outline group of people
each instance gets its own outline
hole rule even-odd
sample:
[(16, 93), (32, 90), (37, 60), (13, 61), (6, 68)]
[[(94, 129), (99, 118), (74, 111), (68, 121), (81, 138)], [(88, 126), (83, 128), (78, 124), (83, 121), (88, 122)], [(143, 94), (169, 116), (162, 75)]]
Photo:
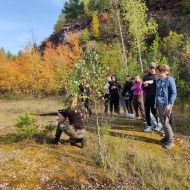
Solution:
[(169, 149), (174, 146), (173, 134), (172, 125), (172, 108), (177, 95), (176, 86), (174, 78), (170, 74), (170, 70), (168, 65), (164, 64), (156, 66), (155, 62), (151, 62), (146, 70), (147, 72), (143, 78), (138, 75), (133, 78), (126, 76), (125, 82), (123, 86), (118, 83), (114, 75), (108, 77), (104, 87), (105, 91), (106, 91), (104, 97), (105, 113), (108, 113), (108, 107), (110, 110), (111, 115), (120, 113), (119, 103), (120, 101), (120, 97), (122, 97), (122, 106), (125, 114), (127, 112), (128, 118), (133, 119), (137, 118), (143, 120), (145, 124), (144, 132), (148, 132), (153, 130), (160, 131), (163, 126), (163, 128), (165, 137), (160, 141), (164, 144), (165, 148)]
[[(174, 78), (170, 75), (170, 71), (169, 66), (164, 64), (156, 66), (156, 63), (151, 62), (143, 79), (138, 75), (133, 78), (133, 80), (130, 76), (126, 76), (125, 84), (122, 86), (118, 83), (116, 77), (113, 75), (108, 77), (104, 87), (105, 91), (104, 100), (105, 109), (105, 113), (108, 113), (108, 109), (110, 111), (111, 115), (120, 113), (120, 98), (122, 95), (122, 102), (125, 114), (126, 112), (129, 119), (144, 119), (145, 127), (144, 131), (147, 132), (154, 130), (160, 131), (163, 126), (164, 133), (164, 137), (161, 141), (165, 147), (165, 148), (169, 149), (173, 147), (174, 143), (173, 132), (171, 124), (171, 115), (173, 106), (177, 95), (176, 86)], [(77, 102), (77, 97), (71, 97), (71, 106), (63, 110), (59, 110), (59, 120), (55, 136), (54, 143), (58, 145), (62, 132), (65, 132), (70, 138), (71, 145), (76, 143), (80, 141), (82, 148), (85, 144), (84, 113), (82, 109)], [(88, 92), (88, 96), (85, 100), (85, 104), (90, 116), (92, 113), (90, 106), (89, 98), (90, 94)], [(84, 89), (80, 86), (80, 92), (83, 93)], [(65, 123), (66, 119), (69, 119), (69, 124)]]

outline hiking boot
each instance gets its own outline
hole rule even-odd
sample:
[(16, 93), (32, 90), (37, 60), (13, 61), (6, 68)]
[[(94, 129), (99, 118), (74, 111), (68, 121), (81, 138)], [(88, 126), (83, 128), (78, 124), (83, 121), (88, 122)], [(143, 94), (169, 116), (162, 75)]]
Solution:
[(82, 138), (81, 141), (81, 148), (83, 148), (87, 146), (86, 141), (86, 139)]
[(144, 130), (144, 132), (149, 132), (153, 130), (152, 127), (153, 126), (147, 126)]
[(161, 123), (159, 123), (155, 126), (154, 130), (157, 131), (161, 131), (162, 127)]
[(167, 138), (165, 137), (163, 138), (159, 141), (161, 143), (159, 144), (163, 144), (167, 143)]
[(56, 145), (61, 144), (59, 139), (55, 139), (57, 138), (53, 139), (51, 143)]
[(174, 143), (172, 142), (168, 142), (164, 144), (164, 146), (166, 149), (170, 149), (174, 147)]
[(70, 145), (75, 146), (77, 142), (77, 139), (69, 139)]
[(86, 139), (84, 138), (80, 138), (78, 139), (71, 139), (73, 140), (69, 143), (72, 145), (76, 145), (76, 143), (81, 143), (81, 148), (84, 148), (86, 145)]

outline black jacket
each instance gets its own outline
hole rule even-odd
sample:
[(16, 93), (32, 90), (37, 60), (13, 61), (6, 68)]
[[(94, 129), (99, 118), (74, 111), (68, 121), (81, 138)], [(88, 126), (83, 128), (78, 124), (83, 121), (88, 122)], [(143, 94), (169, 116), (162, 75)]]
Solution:
[(153, 82), (152, 84), (148, 84), (148, 85), (146, 88), (143, 84), (142, 88), (143, 86), (144, 95), (145, 97), (154, 96), (156, 95), (156, 78), (155, 74), (149, 73), (148, 74), (144, 76), (143, 81), (144, 82), (149, 81), (153, 81)]
[(123, 90), (121, 94), (123, 97), (129, 96), (127, 97), (132, 98), (132, 93), (131, 88), (133, 84), (132, 81), (128, 82), (129, 81), (126, 81), (123, 87)]
[(114, 81), (111, 81), (110, 84), (109, 88), (110, 96), (119, 96), (119, 91), (120, 93), (121, 86), (118, 82)]

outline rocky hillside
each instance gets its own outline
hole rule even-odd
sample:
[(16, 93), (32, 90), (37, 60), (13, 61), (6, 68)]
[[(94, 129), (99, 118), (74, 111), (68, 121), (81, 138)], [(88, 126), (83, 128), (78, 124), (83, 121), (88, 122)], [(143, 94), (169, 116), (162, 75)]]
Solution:
[[(181, 33), (186, 35), (188, 36), (190, 35), (190, 31), (188, 27), (188, 22), (190, 18), (190, 14), (185, 14), (183, 13), (182, 0), (146, 0), (146, 3), (149, 10), (148, 13), (149, 15), (154, 17), (159, 25), (159, 27), (158, 31), (161, 37), (166, 36), (169, 32), (170, 31), (176, 31), (177, 33)], [(86, 16), (83, 16), (82, 18), (69, 22), (66, 24), (64, 26), (58, 33), (54, 33), (50, 35), (47, 39), (43, 41), (39, 48), (42, 52), (45, 49), (47, 42), (51, 42), (52, 44), (56, 46), (59, 44), (64, 44), (68, 42), (68, 37), (70, 33), (80, 33), (85, 27), (89, 28), (91, 23), (90, 19)], [(111, 38), (114, 36), (110, 36)]]
[(43, 51), (45, 49), (47, 42), (51, 42), (53, 45), (57, 46), (59, 44), (64, 44), (68, 42), (68, 37), (70, 33), (77, 33), (81, 31), (85, 28), (89, 26), (90, 26), (90, 20), (86, 17), (84, 15), (84, 17), (77, 20), (75, 20), (66, 24), (65, 25), (58, 33), (54, 33), (49, 36), (45, 41), (44, 40), (40, 46), (40, 50)]

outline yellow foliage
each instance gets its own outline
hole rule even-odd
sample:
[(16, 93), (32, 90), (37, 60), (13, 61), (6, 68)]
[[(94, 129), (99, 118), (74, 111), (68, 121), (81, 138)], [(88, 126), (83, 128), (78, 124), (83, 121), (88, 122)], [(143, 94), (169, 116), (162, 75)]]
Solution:
[(96, 13), (93, 14), (92, 23), (92, 32), (95, 39), (98, 39), (100, 36), (99, 23), (99, 19)]
[(60, 89), (64, 87), (64, 82), (69, 75), (72, 69), (74, 64), (81, 54), (79, 42), (77, 35), (72, 34), (69, 38), (69, 43), (66, 45), (61, 45), (54, 47), (49, 41), (46, 45), (46, 47), (43, 58), (38, 51), (33, 50), (25, 51), (14, 60), (16, 61), (11, 61), (7, 59), (0, 64), (0, 93), (9, 93), (17, 95), (23, 94), (51, 94), (61, 90)]
[(190, 40), (186, 45), (186, 54), (189, 58), (190, 56)]

